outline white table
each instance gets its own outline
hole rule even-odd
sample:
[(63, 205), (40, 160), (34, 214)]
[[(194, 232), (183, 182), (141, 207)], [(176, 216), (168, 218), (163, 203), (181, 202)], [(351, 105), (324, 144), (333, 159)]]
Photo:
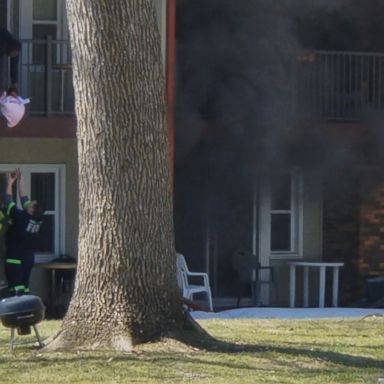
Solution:
[(325, 298), (326, 269), (328, 267), (333, 269), (332, 296), (332, 307), (338, 307), (338, 295), (339, 275), (339, 271), (342, 266), (344, 266), (344, 263), (320, 262), (293, 262), (288, 262), (290, 269), (290, 307), (295, 308), (296, 282), (296, 267), (303, 267), (303, 306), (308, 308), (309, 296), (309, 268), (319, 268), (319, 307), (324, 308)]

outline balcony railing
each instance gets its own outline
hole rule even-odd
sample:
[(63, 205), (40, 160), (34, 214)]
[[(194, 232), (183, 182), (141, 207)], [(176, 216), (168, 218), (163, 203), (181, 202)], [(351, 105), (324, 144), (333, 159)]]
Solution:
[[(323, 51), (306, 51), (297, 58), (298, 67), (297, 86), (300, 107), (303, 112), (312, 117), (333, 120), (351, 121), (360, 120), (372, 111), (384, 109), (384, 54), (376, 53), (366, 53)], [(72, 77), (71, 54), (69, 40), (55, 40), (48, 37), (43, 40), (22, 40), (22, 49), (20, 55), (19, 87), (21, 96), (33, 98), (30, 107), (31, 114), (48, 115), (70, 115), (74, 113), (74, 98)]]
[(299, 87), (300, 103), (311, 115), (331, 120), (340, 120), (349, 121), (360, 120), (373, 111), (384, 110), (384, 54), (373, 53), (336, 52), (326, 51), (303, 52), (298, 58), (299, 66)]
[(19, 93), (25, 97), (31, 97), (32, 101), (30, 105), (30, 113), (37, 115), (70, 115), (74, 113), (74, 98), (72, 78), (71, 53), (69, 41), (65, 40), (53, 40), (50, 36), (43, 40), (21, 40), (22, 47), (19, 60)]

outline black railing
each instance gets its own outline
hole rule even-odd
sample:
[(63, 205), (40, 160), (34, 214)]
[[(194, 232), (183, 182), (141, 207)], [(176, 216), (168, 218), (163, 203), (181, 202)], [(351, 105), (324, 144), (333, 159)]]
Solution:
[[(297, 59), (298, 67), (297, 86), (300, 109), (312, 117), (333, 120), (351, 121), (360, 120), (373, 110), (384, 110), (384, 54), (376, 53), (343, 52), (331, 51), (308, 51), (302, 53)], [(25, 97), (32, 97), (30, 108), (31, 113), (45, 115), (74, 114), (74, 100), (70, 44), (68, 40), (55, 40), (48, 37), (44, 40), (22, 40), (22, 49), (20, 55), (20, 71), (19, 80), (20, 94)]]
[(32, 101), (30, 105), (30, 113), (40, 115), (70, 115), (74, 113), (74, 98), (72, 78), (71, 54), (69, 41), (65, 40), (53, 40), (50, 36), (43, 40), (21, 40), (22, 46), (19, 61), (20, 65), (19, 72), (19, 93), (25, 97), (31, 97)]
[(370, 112), (384, 109), (384, 54), (374, 53), (336, 52), (332, 51), (313, 51), (304, 53), (298, 57), (299, 67), (299, 86), (300, 104), (305, 106), (305, 110), (315, 116), (331, 120), (341, 120), (348, 121), (361, 120)]

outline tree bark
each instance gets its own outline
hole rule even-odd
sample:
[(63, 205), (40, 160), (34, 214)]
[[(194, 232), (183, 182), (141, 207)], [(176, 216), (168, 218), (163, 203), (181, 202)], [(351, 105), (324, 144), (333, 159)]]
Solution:
[(137, 343), (151, 340), (176, 329), (182, 318), (176, 278), (172, 203), (167, 156), (167, 139), (165, 123), (165, 87), (161, 62), (160, 36), (157, 27), (153, 0), (67, 0), (67, 10), (73, 57), (74, 84), (78, 125), (79, 189), (79, 251), (77, 275), (74, 293), (60, 333), (51, 344), (52, 349), (78, 346), (101, 347), (109, 346), (121, 350), (129, 350)]

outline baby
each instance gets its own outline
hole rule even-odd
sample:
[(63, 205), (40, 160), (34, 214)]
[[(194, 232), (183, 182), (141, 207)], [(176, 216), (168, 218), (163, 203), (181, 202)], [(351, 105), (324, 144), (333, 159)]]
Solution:
[(25, 113), (25, 104), (30, 103), (30, 98), (25, 99), (17, 95), (17, 90), (15, 87), (11, 87), (0, 96), (0, 111), (7, 121), (7, 124), (9, 128), (15, 127), (22, 119)]

